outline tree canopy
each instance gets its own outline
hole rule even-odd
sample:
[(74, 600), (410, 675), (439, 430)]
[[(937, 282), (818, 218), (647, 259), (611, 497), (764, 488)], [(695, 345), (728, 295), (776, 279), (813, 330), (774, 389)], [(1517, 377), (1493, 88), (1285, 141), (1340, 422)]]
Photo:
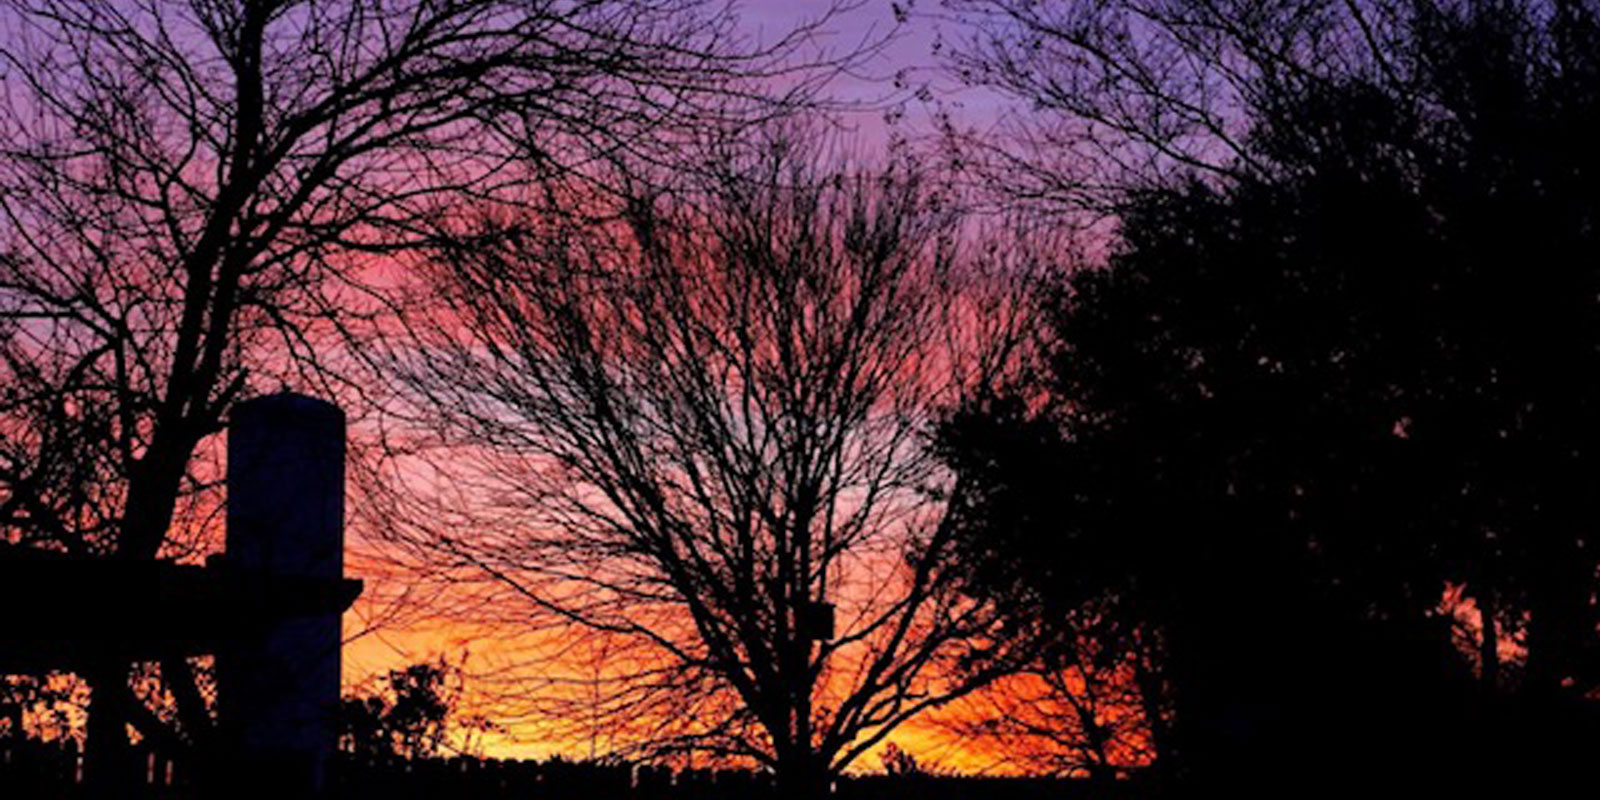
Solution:
[[(1048, 408), (997, 398), (951, 421), (947, 442), (956, 468), (983, 487), (966, 516), (967, 541), (984, 560), (973, 585), (1046, 598), (1058, 616), (1091, 601), (1111, 606), (1123, 626), (1156, 641), (1177, 714), (1163, 754), (1199, 784), (1249, 779), (1261, 788), (1356, 761), (1438, 786), (1457, 764), (1476, 763), (1472, 781), (1508, 780), (1547, 757), (1558, 762), (1591, 729), (1581, 697), (1596, 683), (1594, 509), (1596, 362), (1595, 136), (1600, 118), (1593, 9), (1578, 3), (1289, 4), (1228, 20), (1210, 4), (1160, 4), (1135, 39), (1194, 56), (1194, 70), (1220, 77), (1235, 102), (1216, 120), (1226, 155), (1205, 162), (1170, 151), (1120, 186), (1117, 241), (1105, 267), (1080, 270), (1058, 288)], [(1151, 51), (1125, 67), (1125, 80), (1152, 80), (1150, 121), (1183, 115), (1193, 85), (1147, 69)], [(1466, 652), (1454, 646), (1445, 586), (1463, 586), (1479, 614)], [(1081, 28), (1033, 31), (1076, 48), (1112, 31), (1080, 17)], [(1271, 46), (1312, 36), (1346, 45), (1326, 52)], [(1109, 15), (1133, 12), (1113, 2), (1094, 8)]]

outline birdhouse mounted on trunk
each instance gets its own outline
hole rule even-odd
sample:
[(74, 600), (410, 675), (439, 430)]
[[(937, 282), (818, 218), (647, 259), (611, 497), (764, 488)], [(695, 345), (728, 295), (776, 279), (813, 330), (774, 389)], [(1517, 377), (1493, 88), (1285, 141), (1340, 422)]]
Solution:
[(799, 627), (803, 636), (810, 641), (828, 641), (835, 637), (835, 608), (833, 604), (817, 601), (805, 602), (800, 609)]

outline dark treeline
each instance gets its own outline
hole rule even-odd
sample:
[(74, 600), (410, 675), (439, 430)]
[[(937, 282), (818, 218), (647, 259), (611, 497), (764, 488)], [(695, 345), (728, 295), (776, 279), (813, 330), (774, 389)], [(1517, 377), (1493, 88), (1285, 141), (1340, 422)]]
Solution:
[[(451, 757), (382, 757), (344, 753), (330, 766), (328, 796), (353, 799), (416, 800), (445, 797), (490, 800), (531, 800), (596, 797), (642, 800), (756, 800), (778, 796), (772, 773), (735, 769), (676, 769), (614, 761), (585, 761)], [(843, 776), (834, 779), (827, 795), (840, 799), (915, 796), (936, 800), (963, 798), (1007, 800), (1138, 797), (1144, 787), (1137, 781), (1125, 782), (1110, 794), (1083, 781), (1063, 778), (993, 778), (906, 774)], [(91, 796), (82, 776), (82, 754), (73, 742), (16, 742), (0, 738), (0, 789), (8, 797), (68, 799)], [(120, 786), (120, 796), (129, 800), (181, 800), (219, 796), (193, 773), (197, 766), (144, 744), (133, 750), (141, 770)]]
[[(1171, 147), (1110, 201), (1121, 225), (1108, 263), (1060, 282), (1048, 324), (1055, 347), (1038, 386), (985, 398), (949, 421), (943, 438), (950, 460), (978, 486), (963, 513), (976, 584), (1042, 616), (1066, 643), (1087, 629), (1113, 658), (1135, 663), (1164, 787), (1183, 796), (1419, 791), (1470, 796), (1515, 795), (1594, 783), (1586, 759), (1600, 732), (1591, 693), (1600, 683), (1595, 544), (1600, 327), (1596, 200), (1600, 195), (1600, 30), (1592, 3), (1471, 2), (1383, 4), (1265, 3), (1248, 12), (1231, 4), (1159, 3), (1132, 36), (1149, 35), (1124, 75), (1187, 52), (1232, 83), (1236, 105), (1214, 117), (1218, 159)], [(1050, 54), (1112, 44), (1111, 2), (1054, 17), (1024, 4), (997, 3)], [(1037, 65), (996, 35), (976, 57), (1021, 94), (1074, 84), (1023, 81)], [(1073, 121), (1121, 127), (1128, 143), (1158, 134), (1076, 95), (1082, 106), (1052, 106)], [(1180, 75), (1152, 70), (1141, 103), (1174, 116), (1188, 95)], [(1356, 33), (1338, 40), (1336, 17)]]

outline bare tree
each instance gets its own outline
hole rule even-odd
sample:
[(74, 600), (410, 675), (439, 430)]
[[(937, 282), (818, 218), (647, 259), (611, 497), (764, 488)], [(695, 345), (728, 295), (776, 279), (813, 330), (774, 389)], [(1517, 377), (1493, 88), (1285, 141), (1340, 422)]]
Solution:
[(698, 752), (765, 765), (792, 796), (813, 796), (828, 779), (911, 717), (973, 691), (1010, 668), (1013, 655), (996, 607), (962, 596), (944, 509), (962, 490), (940, 466), (925, 437), (938, 409), (995, 377), (1014, 338), (1015, 317), (980, 298), (1002, 298), (957, 257), (958, 215), (905, 163), (872, 173), (830, 162), (791, 131), (711, 160), (729, 165), (671, 196), (636, 196), (610, 224), (582, 227), (531, 214), (485, 219), (441, 254), (434, 294), (445, 310), (426, 311), (416, 335), (425, 344), (401, 356), (400, 370), (431, 411), (428, 427), (446, 432), (433, 467), (456, 501), (446, 497), (407, 537), (439, 574), (484, 592), (473, 609), (512, 624), (555, 629), (560, 663), (605, 652), (593, 673), (524, 697), (544, 718), (566, 719), (572, 734), (602, 724), (631, 752), (649, 755)]
[[(799, 102), (815, 89), (819, 63), (786, 62), (814, 27), (759, 48), (737, 40), (729, 8), (700, 0), (357, 2), (246, 0), (8, 0), (0, 6), (0, 413), (0, 532), (8, 542), (131, 559), (193, 553), (217, 504), (209, 492), (219, 475), (206, 456), (235, 399), (277, 379), (348, 396), (359, 390), (327, 343), (382, 310), (390, 260), (462, 197), (491, 197), (531, 178), (579, 176), (597, 156), (657, 159), (674, 133), (773, 107), (755, 101), (761, 78), (784, 73), (787, 88), (773, 103)], [(90, 753), (114, 755), (128, 707), (125, 665), (108, 665), (95, 677)], [(209, 721), (182, 658), (165, 663), (189, 738), (201, 736)]]

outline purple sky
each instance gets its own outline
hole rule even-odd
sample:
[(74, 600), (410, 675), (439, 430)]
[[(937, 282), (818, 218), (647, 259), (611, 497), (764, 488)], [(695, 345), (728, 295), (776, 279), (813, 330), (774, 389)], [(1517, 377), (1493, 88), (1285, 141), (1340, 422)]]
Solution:
[[(872, 148), (883, 145), (892, 130), (910, 138), (930, 132), (930, 108), (911, 97), (911, 89), (926, 85), (936, 99), (952, 109), (960, 123), (982, 129), (991, 126), (1006, 102), (990, 93), (961, 87), (940, 72), (938, 58), (933, 52), (936, 41), (955, 42), (965, 33), (950, 21), (934, 19), (940, 9), (937, 0), (899, 0), (898, 5), (913, 9), (906, 23), (896, 26), (893, 0), (861, 0), (856, 7), (840, 13), (828, 23), (822, 46), (835, 51), (847, 51), (865, 41), (875, 41), (893, 33), (895, 38), (858, 75), (841, 78), (832, 88), (832, 95), (841, 99), (872, 104), (871, 108), (846, 116), (860, 144)], [(738, 11), (743, 25), (754, 39), (771, 41), (802, 21), (818, 19), (833, 4), (832, 0), (742, 0)], [(899, 101), (905, 117), (893, 124), (886, 121), (886, 109), (880, 101), (887, 98)], [(892, 82), (898, 72), (903, 74), (909, 89), (897, 92)]]

